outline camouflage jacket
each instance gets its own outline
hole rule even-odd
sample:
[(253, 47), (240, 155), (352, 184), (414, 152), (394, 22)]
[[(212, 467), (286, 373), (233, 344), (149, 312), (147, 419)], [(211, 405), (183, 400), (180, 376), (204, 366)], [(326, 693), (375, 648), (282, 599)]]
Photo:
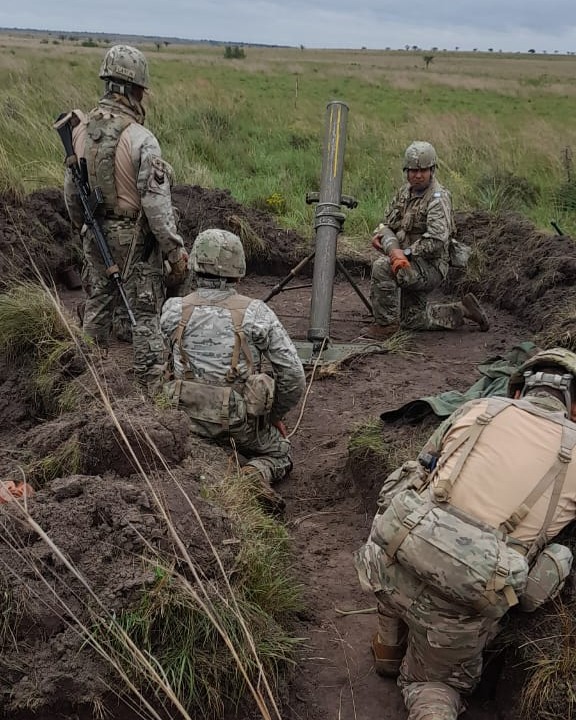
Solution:
[(450, 194), (434, 176), (429, 186), (422, 194), (413, 194), (408, 182), (395, 194), (386, 211), (380, 228), (387, 227), (395, 233), (402, 249), (411, 248), (413, 254), (428, 260), (440, 260), (449, 261), (449, 241), (454, 237), (456, 230)]
[[(275, 314), (264, 302), (255, 299), (251, 301), (245, 313), (242, 328), (256, 367), (261, 366), (264, 357), (270, 364), (275, 378), (275, 395), (271, 415), (273, 421), (282, 418), (299, 400), (304, 390), (305, 380), (304, 370), (293, 343)], [(234, 334), (231, 316), (227, 309), (216, 306), (196, 307), (184, 331), (182, 339), (184, 350), (188, 358), (190, 370), (198, 381), (204, 381), (208, 384), (225, 384), (226, 374), (230, 367), (234, 345)], [(182, 316), (182, 297), (174, 297), (167, 300), (162, 308), (161, 327), (167, 345), (171, 348), (175, 377), (183, 377), (184, 370), (178, 346), (172, 347), (172, 337)], [(218, 289), (202, 287), (196, 291), (205, 300), (221, 301), (236, 292), (234, 288)], [(240, 382), (248, 377), (249, 369), (242, 354), (238, 365)]]
[[(153, 133), (141, 124), (142, 117), (120, 96), (108, 93), (99, 102), (98, 106), (87, 115), (77, 110), (73, 112), (80, 121), (73, 133), (74, 148), (78, 157), (84, 157), (88, 129), (92, 118), (124, 118), (127, 124), (119, 138), (114, 155), (114, 167), (110, 174), (114, 176), (117, 203), (121, 216), (136, 218), (142, 210), (143, 219), (159, 244), (161, 251), (167, 256), (173, 251), (183, 247), (183, 241), (177, 230), (171, 198), (172, 168), (162, 158), (159, 144)], [(81, 227), (84, 221), (81, 206), (71, 173), (67, 171), (65, 175), (64, 188), (65, 201), (72, 221), (77, 227)]]

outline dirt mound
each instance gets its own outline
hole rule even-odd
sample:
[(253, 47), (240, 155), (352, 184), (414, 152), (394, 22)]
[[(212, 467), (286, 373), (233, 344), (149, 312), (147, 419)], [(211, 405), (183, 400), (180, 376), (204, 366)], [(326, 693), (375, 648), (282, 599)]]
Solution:
[(519, 317), (536, 333), (540, 333), (543, 345), (551, 346), (560, 344), (572, 348), (576, 335), (576, 244), (572, 238), (539, 232), (527, 219), (515, 214), (492, 216), (484, 212), (474, 212), (457, 215), (459, 238), (474, 248), (466, 274), (453, 277), (447, 289), (461, 293), (472, 291), (484, 300)]
[[(136, 457), (132, 456), (110, 414), (90, 391), (90, 374), (79, 377), (76, 382), (87, 390), (79, 410), (35, 425), (27, 431), (29, 423), (4, 425), (0, 431), (0, 447), (13, 450), (3, 461), (1, 479), (20, 479), (22, 468), (39, 488), (30, 504), (31, 517), (54, 542), (54, 548), (20, 516), (15, 505), (0, 505), (0, 591), (4, 600), (0, 625), (2, 692), (0, 696), (0, 715), (14, 717), (31, 709), (48, 717), (65, 701), (96, 707), (109, 697), (117, 673), (85, 644), (86, 638), (77, 632), (77, 618), (93, 633), (101, 620), (131, 608), (143, 591), (158, 582), (156, 556), (177, 560), (183, 555), (160, 513), (159, 502), (169, 517), (173, 527), (208, 583), (221, 574), (210, 543), (217, 547), (224, 567), (233, 567), (235, 548), (223, 541), (234, 533), (224, 513), (205, 499), (206, 478), (222, 478), (230, 471), (227, 453), (190, 435), (188, 417), (180, 411), (159, 409), (148, 403), (127, 382), (112, 359), (101, 365), (101, 377), (113, 395), (112, 409)], [(68, 471), (61, 448), (68, 448), (75, 442), (77, 472)], [(81, 580), (66, 568), (60, 552), (71, 561), (95, 595), (89, 594)], [(144, 466), (149, 483), (136, 470), (137, 461)], [(202, 519), (201, 525), (192, 511), (191, 502)], [(52, 469), (43, 479), (40, 467)], [(56, 465), (47, 464), (51, 457)]]
[(63, 281), (67, 268), (81, 263), (79, 242), (70, 224), (64, 202), (62, 190), (56, 189), (47, 189), (34, 192), (22, 198), (4, 192), (0, 197), (0, 277), (4, 279), (32, 275), (30, 266), (32, 259), (43, 274), (58, 281)]

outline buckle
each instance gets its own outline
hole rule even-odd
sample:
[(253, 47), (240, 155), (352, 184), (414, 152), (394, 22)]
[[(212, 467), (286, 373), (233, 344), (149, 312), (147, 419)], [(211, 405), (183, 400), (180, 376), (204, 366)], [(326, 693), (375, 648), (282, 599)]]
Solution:
[(476, 423), (480, 425), (486, 425), (491, 421), (492, 417), (493, 416), (485, 412), (481, 414), (476, 418)]
[(572, 453), (570, 449), (562, 447), (561, 447), (559, 452), (558, 453), (558, 458), (561, 462), (566, 463), (572, 462), (571, 461), (572, 457)]

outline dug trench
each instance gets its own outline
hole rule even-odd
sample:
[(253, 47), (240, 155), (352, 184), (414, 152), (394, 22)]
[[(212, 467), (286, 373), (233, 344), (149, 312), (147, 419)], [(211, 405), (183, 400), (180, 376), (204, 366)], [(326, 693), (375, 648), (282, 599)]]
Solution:
[[(379, 414), (411, 400), (451, 389), (464, 391), (478, 379), (478, 364), (509, 351), (518, 342), (532, 340), (543, 346), (562, 344), (572, 348), (576, 321), (576, 247), (571, 239), (542, 234), (519, 216), (494, 217), (478, 212), (458, 215), (459, 237), (474, 249), (467, 274), (450, 276), (443, 292), (456, 296), (473, 289), (485, 304), (491, 323), (490, 331), (481, 334), (472, 324), (457, 332), (422, 333), (397, 339), (385, 352), (363, 355), (346, 363), (309, 370), (307, 396), (286, 420), (293, 444), (294, 470), (277, 487), (288, 503), (283, 521), (289, 533), (292, 573), (302, 590), (302, 608), (288, 620), (292, 633), (302, 640), (280, 695), (280, 715), (287, 720), (344, 720), (401, 719), (407, 717), (396, 683), (375, 675), (369, 642), (375, 628), (374, 599), (360, 591), (351, 556), (367, 537), (379, 488), (387, 473), (414, 453), (436, 424), (432, 418), (418, 425), (382, 425)], [(4, 373), (0, 388), (0, 480), (17, 479), (23, 473), (39, 488), (30, 502), (35, 520), (76, 564), (110, 611), (137, 604), (140, 591), (155, 581), (151, 569), (136, 562), (148, 541), (173, 553), (173, 541), (157, 518), (150, 495), (118, 437), (118, 428), (97, 399), (98, 387), (84, 367), (68, 368), (80, 387), (80, 403), (57, 416), (31, 395), (24, 362), (3, 363)], [(103, 708), (113, 717), (132, 717), (109, 698), (110, 669), (77, 638), (68, 621), (78, 611), (84, 587), (69, 579), (70, 606), (65, 613), (54, 600), (54, 584), (63, 560), (34, 532), (18, 533), (19, 519), (3, 509), (0, 545), (0, 587), (4, 601), (1, 617), (0, 716), (18, 720), (89, 717)], [(219, 575), (206, 535), (219, 549), (225, 569), (234, 568), (234, 533), (228, 514), (205, 497), (205, 479), (226, 477), (232, 455), (189, 436), (182, 412), (150, 406), (135, 393), (130, 379), (130, 346), (116, 342), (99, 369), (138, 459), (150, 473), (189, 552), (208, 580)], [(518, 720), (523, 717), (568, 718), (572, 710), (563, 688), (576, 680), (569, 663), (574, 612), (570, 587), (562, 604), (530, 616), (511, 615), (500, 653), (491, 653), (484, 681), (470, 701), (465, 717), (471, 720)], [(271, 215), (238, 205), (227, 192), (180, 186), (174, 192), (188, 246), (203, 228), (219, 227), (240, 233), (249, 256), (249, 274), (239, 290), (260, 299), (308, 252), (306, 240), (278, 227)], [(72, 317), (84, 293), (64, 287), (71, 266), (78, 262), (78, 252), (59, 191), (49, 190), (22, 199), (6, 197), (0, 216), (0, 247), (6, 288), (16, 278), (31, 276), (31, 258), (37, 260), (44, 278), (52, 278)], [(331, 338), (333, 343), (358, 341), (370, 317), (346, 279), (335, 278)], [(306, 340), (310, 297), (310, 266), (269, 303), (295, 340)], [(563, 667), (551, 675), (538, 713), (521, 702), (533, 674), (525, 669), (542, 660)], [(368, 290), (371, 254), (344, 252), (342, 257), (364, 292)], [(41, 460), (69, 450), (55, 478)], [(179, 497), (174, 477), (193, 499), (198, 516)], [(160, 463), (142, 439), (151, 437), (165, 459)], [(38, 566), (20, 567), (25, 549), (32, 552)], [(239, 717), (258, 717), (256, 711), (243, 704)], [(41, 577), (40, 567), (53, 569), (47, 584)], [(19, 536), (20, 552), (6, 538)], [(80, 448), (81, 461), (75, 462), (74, 447)]]

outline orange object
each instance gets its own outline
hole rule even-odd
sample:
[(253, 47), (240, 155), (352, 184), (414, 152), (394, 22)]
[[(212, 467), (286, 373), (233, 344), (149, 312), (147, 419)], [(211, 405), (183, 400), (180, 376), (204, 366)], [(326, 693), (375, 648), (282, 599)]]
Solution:
[(287, 429), (283, 421), (279, 420), (272, 423), (272, 425), (278, 429), (283, 438), (287, 438)]
[(0, 504), (9, 502), (26, 497), (31, 497), (34, 493), (33, 488), (28, 484), (24, 482), (16, 483), (13, 481), (2, 481), (0, 484)]
[(396, 248), (390, 251), (389, 255), (391, 270), (395, 274), (401, 269), (410, 268), (410, 263), (405, 254), (403, 250)]

